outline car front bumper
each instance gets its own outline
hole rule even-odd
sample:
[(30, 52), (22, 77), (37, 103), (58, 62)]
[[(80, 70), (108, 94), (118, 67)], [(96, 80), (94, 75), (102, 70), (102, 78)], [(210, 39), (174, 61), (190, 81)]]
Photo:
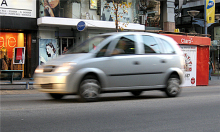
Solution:
[(54, 74), (55, 75), (49, 74), (50, 75), (44, 74), (37, 74), (36, 76), (35, 74), (34, 80), (35, 84), (34, 82), (34, 88), (35, 88), (42, 92), (48, 93), (52, 93), (67, 94), (71, 93), (70, 89), (68, 89), (68, 85), (67, 82), (68, 84), (67, 77), (68, 79), (68, 74), (58, 74), (60, 75)]

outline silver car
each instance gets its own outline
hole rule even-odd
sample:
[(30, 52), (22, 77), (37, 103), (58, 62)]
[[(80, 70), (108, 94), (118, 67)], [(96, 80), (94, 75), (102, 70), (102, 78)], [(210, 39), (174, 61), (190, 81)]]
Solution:
[(45, 92), (55, 99), (60, 99), (66, 95), (80, 95), (80, 99), (83, 101), (96, 101), (98, 98), (100, 93), (111, 92), (130, 92), (135, 96), (140, 95), (143, 91), (152, 90), (161, 90), (165, 92), (168, 97), (175, 97), (180, 93), (181, 89), (180, 85), (183, 81), (183, 77), (185, 61), (182, 50), (176, 42), (172, 38), (162, 35), (152, 33), (140, 32), (121, 32), (119, 33), (108, 33), (93, 37), (80, 44), (74, 48), (69, 50), (66, 55), (62, 55), (56, 59), (50, 61), (45, 64), (40, 66), (35, 70), (34, 79), (34, 87), (39, 89), (41, 92)]

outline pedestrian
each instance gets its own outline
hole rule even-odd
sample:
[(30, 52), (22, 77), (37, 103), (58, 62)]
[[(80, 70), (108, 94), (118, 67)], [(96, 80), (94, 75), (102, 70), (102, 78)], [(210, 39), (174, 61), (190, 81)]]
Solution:
[(63, 55), (66, 54), (67, 50), (68, 51), (67, 47), (64, 47), (63, 54), (62, 52)]
[(212, 61), (210, 57), (209, 59), (209, 80), (211, 80), (211, 74), (214, 69), (214, 66)]

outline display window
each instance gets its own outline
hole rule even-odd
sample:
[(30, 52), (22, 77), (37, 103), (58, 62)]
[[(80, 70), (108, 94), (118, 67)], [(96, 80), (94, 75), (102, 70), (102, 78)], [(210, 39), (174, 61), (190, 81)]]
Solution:
[(146, 27), (160, 27), (160, 13), (161, 13), (160, 9), (160, 5), (161, 5), (160, 1), (152, 0), (140, 0), (139, 4), (140, 10), (139, 14), (140, 18), (141, 24), (145, 24)]
[[(2, 70), (23, 70), (23, 66), (22, 65), (14, 64), (13, 61), (14, 57), (17, 57), (15, 53), (15, 48), (22, 47), (24, 47), (24, 33), (7, 33), (1, 32), (0, 35), (0, 63), (1, 61), (0, 68)], [(19, 64), (24, 64), (24, 60), (21, 61), (23, 62)], [(24, 53), (24, 49), (21, 53), (25, 54)], [(20, 53), (21, 52), (18, 52), (16, 53)], [(18, 51), (20, 51), (19, 49)]]
[(138, 9), (137, 11), (138, 6), (138, 2), (135, 1), (137, 0), (127, 0), (123, 1), (121, 0), (117, 2), (113, 2), (112, 0), (101, 0), (101, 20), (106, 21), (115, 21), (117, 16), (118, 21), (126, 23), (132, 23), (136, 20), (138, 19)]

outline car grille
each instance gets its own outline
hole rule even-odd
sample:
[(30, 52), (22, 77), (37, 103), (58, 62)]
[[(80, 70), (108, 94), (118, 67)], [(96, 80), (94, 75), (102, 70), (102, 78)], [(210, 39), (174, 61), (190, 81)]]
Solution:
[(55, 70), (56, 66), (45, 66), (43, 72), (53, 72)]
[(44, 89), (53, 89), (53, 84), (40, 84), (41, 88)]

